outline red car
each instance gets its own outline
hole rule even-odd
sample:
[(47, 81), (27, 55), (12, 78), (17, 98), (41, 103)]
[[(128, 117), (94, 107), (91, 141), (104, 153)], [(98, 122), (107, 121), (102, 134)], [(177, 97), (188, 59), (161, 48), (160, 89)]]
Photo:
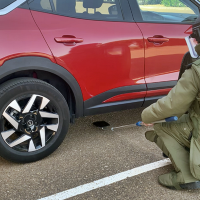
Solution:
[(62, 142), (68, 130), (69, 124), (79, 117), (144, 106), (151, 104), (164, 95), (176, 84), (184, 54), (183, 67), (190, 58), (185, 40), (191, 31), (190, 27), (199, 14), (199, 0), (178, 0), (174, 1), (166, 0), (30, 0), (0, 0), (0, 7), (0, 103), (1, 127), (0, 136), (0, 155), (6, 159), (16, 162), (32, 162), (43, 158), (53, 152)]

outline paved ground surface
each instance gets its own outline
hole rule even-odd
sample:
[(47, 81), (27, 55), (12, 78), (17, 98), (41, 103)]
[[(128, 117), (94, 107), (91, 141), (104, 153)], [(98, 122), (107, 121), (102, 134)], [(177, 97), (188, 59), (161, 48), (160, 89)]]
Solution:
[[(78, 119), (75, 124), (71, 126), (68, 134), (60, 148), (48, 157), (38, 162), (27, 164), (18, 164), (12, 163), (0, 158), (0, 200), (34, 200), (73, 188), (109, 176), (150, 163), (163, 159), (161, 152), (154, 144), (147, 141), (144, 137), (144, 133), (147, 128), (139, 127), (122, 129), (114, 131), (108, 130), (104, 131), (97, 128), (92, 125), (93, 121), (104, 120), (108, 122), (113, 126), (118, 126), (139, 121), (142, 109), (135, 109), (121, 112), (112, 113), (101, 115), (87, 117)], [(172, 166), (170, 165), (155, 170), (138, 175), (116, 183), (73, 197), (69, 200), (130, 200), (134, 199), (139, 200), (147, 199), (162, 200), (187, 200), (195, 200), (200, 199), (200, 191), (173, 191), (160, 186), (157, 181), (157, 176), (172, 170)]]

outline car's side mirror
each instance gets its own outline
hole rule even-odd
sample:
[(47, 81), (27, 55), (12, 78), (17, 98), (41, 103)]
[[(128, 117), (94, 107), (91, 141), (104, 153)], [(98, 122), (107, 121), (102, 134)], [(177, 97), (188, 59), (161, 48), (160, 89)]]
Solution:
[(115, 5), (113, 5), (109, 7), (108, 10), (110, 15), (118, 15), (117, 6)]

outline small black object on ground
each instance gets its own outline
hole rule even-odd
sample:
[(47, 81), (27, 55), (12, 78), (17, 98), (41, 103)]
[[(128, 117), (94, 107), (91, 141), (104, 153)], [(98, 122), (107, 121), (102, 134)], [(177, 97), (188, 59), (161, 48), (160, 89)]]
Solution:
[(97, 122), (93, 122), (93, 125), (102, 129), (106, 129), (109, 125), (110, 127), (110, 124), (104, 121), (95, 121)]

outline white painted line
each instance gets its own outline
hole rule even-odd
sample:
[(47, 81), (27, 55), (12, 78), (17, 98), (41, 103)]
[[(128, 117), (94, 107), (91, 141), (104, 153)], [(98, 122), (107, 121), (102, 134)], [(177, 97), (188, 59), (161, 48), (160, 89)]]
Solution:
[(38, 199), (41, 200), (64, 200), (92, 190), (109, 185), (116, 182), (126, 179), (126, 178), (135, 176), (143, 173), (146, 172), (171, 164), (170, 160), (169, 159), (165, 159), (152, 163), (148, 164), (138, 167), (134, 168), (130, 170), (119, 173), (99, 180), (73, 188), (44, 198)]

